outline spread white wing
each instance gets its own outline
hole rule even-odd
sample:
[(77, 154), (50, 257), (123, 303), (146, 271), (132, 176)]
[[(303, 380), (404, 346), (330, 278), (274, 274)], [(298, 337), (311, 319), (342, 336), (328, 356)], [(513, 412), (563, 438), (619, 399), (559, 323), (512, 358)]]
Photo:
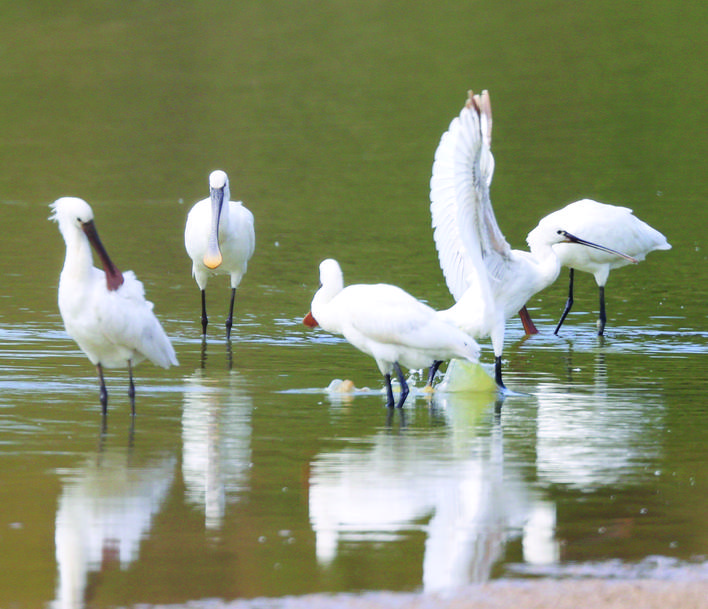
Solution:
[(436, 151), (430, 186), (431, 211), (435, 242), (442, 270), (449, 289), (456, 301), (470, 288), (480, 291), (479, 297), (490, 306), (493, 298), (490, 285), (502, 280), (508, 264), (511, 248), (499, 228), (494, 215), (489, 194), (495, 161), (491, 152), (491, 106), (488, 91), (483, 91), (481, 95), (475, 95), (470, 91), (467, 103), (443, 135)]

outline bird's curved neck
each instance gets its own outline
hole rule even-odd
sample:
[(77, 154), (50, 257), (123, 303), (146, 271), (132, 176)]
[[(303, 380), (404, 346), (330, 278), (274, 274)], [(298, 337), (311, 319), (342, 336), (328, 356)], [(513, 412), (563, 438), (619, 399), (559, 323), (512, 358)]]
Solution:
[(64, 235), (66, 250), (64, 265), (62, 273), (66, 273), (76, 276), (85, 276), (92, 272), (93, 266), (93, 261), (91, 247), (88, 240), (84, 234), (78, 231), (71, 231)]
[(329, 332), (341, 334), (341, 323), (337, 311), (336, 304), (332, 302), (336, 294), (322, 288), (321, 287), (315, 295), (311, 304), (311, 311), (318, 324), (325, 330)]
[(531, 253), (526, 255), (526, 259), (532, 263), (536, 271), (536, 281), (539, 291), (554, 282), (557, 278), (560, 272), (560, 260), (553, 249), (552, 245), (543, 243), (545, 244), (535, 245), (531, 247)]

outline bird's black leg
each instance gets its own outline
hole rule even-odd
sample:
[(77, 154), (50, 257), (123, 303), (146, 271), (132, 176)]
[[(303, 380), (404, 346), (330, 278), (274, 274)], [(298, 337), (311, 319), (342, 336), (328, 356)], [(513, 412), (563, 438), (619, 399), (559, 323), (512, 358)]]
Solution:
[(604, 286), (599, 286), (599, 304), (600, 308), (598, 324), (598, 335), (601, 336), (604, 334), (604, 330), (606, 321), (605, 298), (604, 293)]
[(397, 374), (399, 380), (400, 386), (400, 396), (399, 401), (396, 407), (400, 409), (403, 405), (409, 393), (409, 389), (402, 371), (398, 363), (394, 361), (394, 368)]
[(571, 267), (569, 275), (570, 279), (569, 284), (569, 289), (568, 296), (563, 313), (560, 319), (554, 332), (557, 336), (559, 330), (562, 325), (572, 306), (574, 301), (573, 298), (574, 269)]
[(103, 374), (103, 369), (100, 363), (97, 366), (97, 370), (100, 383), (100, 401), (102, 409), (102, 415), (105, 417), (107, 413), (107, 408), (108, 396)]
[(205, 290), (201, 290), (201, 303), (202, 307), (201, 320), (202, 326), (203, 336), (206, 336), (208, 321), (206, 310), (206, 301)]
[(236, 289), (232, 287), (232, 290), (230, 302), (229, 315), (226, 321), (226, 337), (228, 341), (230, 338), (231, 330), (233, 322), (233, 313), (235, 298)]
[(131, 414), (134, 418), (135, 414), (135, 389), (132, 370), (132, 364), (131, 360), (128, 360), (129, 380), (129, 389), (128, 394), (130, 398), (131, 404)]
[(495, 380), (498, 386), (503, 389), (506, 389), (502, 379), (502, 359), (500, 355), (495, 358)]
[(434, 361), (429, 370), (428, 385), (432, 387), (433, 381), (436, 374), (440, 366), (444, 362), (441, 360)]
[(385, 384), (387, 392), (387, 407), (392, 409), (394, 406), (394, 401), (393, 392), (391, 384), (391, 375), (386, 373), (385, 378)]

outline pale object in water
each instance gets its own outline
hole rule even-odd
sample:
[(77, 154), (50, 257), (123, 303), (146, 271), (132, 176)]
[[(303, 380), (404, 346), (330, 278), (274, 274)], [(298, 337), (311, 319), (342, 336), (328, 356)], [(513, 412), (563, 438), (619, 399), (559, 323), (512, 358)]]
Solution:
[(342, 393), (352, 393), (357, 391), (353, 381), (349, 380), (334, 379), (327, 387), (327, 392)]
[(450, 361), (444, 377), (440, 384), (436, 388), (436, 392), (446, 392), (450, 393), (467, 392), (487, 392), (494, 393), (498, 392), (499, 388), (495, 380), (481, 364), (477, 363), (473, 363), (465, 360), (454, 359)]

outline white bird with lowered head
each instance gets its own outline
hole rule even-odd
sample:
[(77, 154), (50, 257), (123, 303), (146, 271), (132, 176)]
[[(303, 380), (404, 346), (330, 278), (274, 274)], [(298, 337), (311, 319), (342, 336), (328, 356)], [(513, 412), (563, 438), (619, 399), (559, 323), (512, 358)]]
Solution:
[(327, 259), (320, 263), (320, 287), (313, 297), (310, 311), (303, 321), (310, 327), (320, 326), (326, 331), (341, 335), (356, 348), (374, 358), (385, 379), (388, 408), (395, 406), (390, 375), (397, 374), (401, 389), (397, 407), (401, 409), (409, 391), (400, 366), (416, 369), (430, 367), (430, 383), (441, 362), (454, 358), (464, 359), (474, 363), (478, 361), (479, 347), (473, 338), (441, 318), (439, 313), (400, 288), (389, 284), (355, 284), (344, 287), (342, 272), (337, 260)]
[(495, 379), (500, 388), (504, 388), (501, 368), (506, 319), (519, 313), (524, 317), (526, 303), (529, 298), (555, 281), (560, 271), (560, 262), (553, 245), (568, 242), (602, 250), (635, 262), (631, 257), (576, 236), (561, 224), (549, 222), (527, 239), (531, 251), (512, 250), (498, 226), (491, 203), (489, 191), (494, 169), (494, 159), (491, 152), (491, 103), (487, 90), (476, 96), (470, 91), (465, 106), (442, 136), (435, 154), (430, 185), (431, 211), (435, 242), (442, 270), (449, 289), (456, 301), (455, 306), (439, 313), (475, 338), (490, 336), (495, 353)]
[(226, 339), (230, 339), (236, 290), (247, 270), (248, 263), (253, 254), (255, 246), (254, 216), (242, 203), (230, 200), (229, 179), (223, 170), (215, 170), (209, 175), (210, 197), (197, 202), (188, 213), (185, 229), (185, 248), (193, 263), (192, 273), (201, 292), (202, 313), (201, 318), (203, 336), (206, 336), (208, 320), (206, 310), (206, 296), (205, 292), (208, 280), (212, 275), (225, 274), (230, 275), (231, 293), (229, 312), (226, 322)]
[[(103, 416), (107, 411), (107, 393), (103, 373), (104, 368), (128, 368), (131, 414), (135, 415), (135, 391), (132, 368), (146, 358), (163, 369), (178, 363), (174, 349), (153, 311), (153, 304), (145, 299), (143, 285), (132, 271), (122, 272), (114, 265), (99, 238), (94, 222), (94, 215), (90, 206), (81, 198), (63, 197), (51, 204), (52, 214), (49, 219), (57, 222), (66, 245), (66, 256), (59, 283), (58, 305), (67, 332), (97, 368), (100, 384), (100, 399)], [(91, 245), (95, 249), (104, 270), (93, 267)]]
[[(584, 199), (572, 203), (542, 218), (537, 227), (529, 233), (529, 238), (534, 239), (535, 232), (544, 230), (549, 225), (562, 225), (569, 231), (591, 241), (601, 240), (605, 244), (630, 256), (636, 261), (643, 261), (647, 254), (655, 250), (669, 250), (671, 246), (664, 235), (635, 216), (630, 208), (601, 203), (590, 199)], [(605, 287), (611, 270), (630, 264), (631, 261), (613, 254), (595, 249), (584, 248), (570, 243), (562, 243), (554, 246), (554, 251), (559, 258), (562, 266), (569, 268), (570, 278), (568, 296), (564, 310), (554, 332), (557, 335), (573, 304), (574, 269), (593, 274), (599, 290), (599, 302), (598, 335), (603, 335), (606, 322), (605, 295)]]

